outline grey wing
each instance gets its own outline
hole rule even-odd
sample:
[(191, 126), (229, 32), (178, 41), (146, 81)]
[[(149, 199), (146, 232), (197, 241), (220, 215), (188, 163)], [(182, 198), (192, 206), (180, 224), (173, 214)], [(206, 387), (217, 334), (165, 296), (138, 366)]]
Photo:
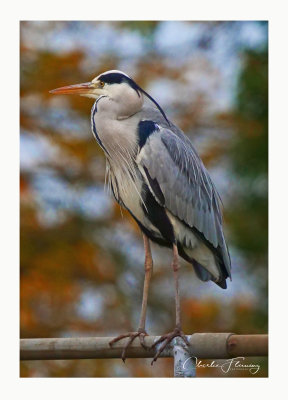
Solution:
[[(138, 155), (137, 162), (143, 175), (156, 199), (172, 213), (191, 228), (196, 228), (196, 232), (200, 233), (204, 238), (208, 245), (214, 249), (220, 258), (227, 272), (228, 276), (230, 276), (231, 263), (222, 228), (222, 215), (219, 203), (220, 198), (212, 181), (207, 171), (188, 138), (180, 131), (173, 132), (171, 129), (161, 128), (150, 136)], [(152, 185), (152, 182), (157, 183), (157, 185)]]

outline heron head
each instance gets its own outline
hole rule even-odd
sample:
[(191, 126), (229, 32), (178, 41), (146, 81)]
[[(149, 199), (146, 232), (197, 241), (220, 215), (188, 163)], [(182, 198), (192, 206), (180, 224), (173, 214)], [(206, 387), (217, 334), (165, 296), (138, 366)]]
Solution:
[(126, 97), (132, 97), (136, 94), (138, 98), (141, 98), (141, 94), (139, 86), (125, 73), (117, 70), (111, 70), (101, 74), (94, 78), (91, 82), (81, 83), (79, 84), (61, 87), (50, 91), (50, 93), (55, 94), (78, 94), (78, 95), (96, 99), (101, 96), (105, 96), (113, 98), (114, 100), (122, 98), (122, 100)]
[(50, 93), (55, 94), (76, 94), (90, 98), (97, 99), (100, 97), (106, 97), (114, 102), (101, 102), (101, 107), (105, 107), (107, 111), (114, 114), (118, 117), (126, 117), (135, 113), (141, 109), (143, 105), (143, 96), (138, 86), (129, 76), (122, 72), (117, 70), (110, 70), (99, 75), (90, 82), (67, 86), (52, 90)]
[(144, 95), (150, 99), (157, 107), (167, 121), (169, 123), (164, 112), (157, 102), (146, 92), (131, 78), (123, 72), (116, 70), (110, 70), (99, 75), (90, 82), (61, 87), (50, 91), (53, 94), (76, 94), (90, 98), (97, 99), (101, 96), (107, 97), (113, 101), (113, 106), (119, 109), (119, 115), (131, 115), (141, 109), (144, 101), (143, 96)]

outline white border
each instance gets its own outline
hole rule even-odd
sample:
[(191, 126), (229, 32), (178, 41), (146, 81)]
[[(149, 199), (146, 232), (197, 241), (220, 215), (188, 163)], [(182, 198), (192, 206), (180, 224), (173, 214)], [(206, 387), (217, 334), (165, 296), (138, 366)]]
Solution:
[[(262, 1), (246, 1), (236, 2), (230, 1), (172, 2), (169, 6), (167, 1), (159, 3), (146, 0), (142, 2), (130, 1), (109, 2), (97, 1), (26, 1), (20, 2), (11, 1), (5, 4), (1, 22), (1, 122), (1, 185), (2, 189), (1, 202), (1, 297), (1, 341), (1, 386), (4, 398), (39, 399), (63, 398), (78, 399), (84, 396), (89, 398), (142, 399), (156, 398), (160, 395), (166, 399), (186, 398), (217, 399), (230, 398), (237, 399), (270, 398), (281, 390), (281, 382), (285, 383), (286, 361), (283, 353), (286, 332), (284, 324), (287, 317), (287, 299), (285, 295), (287, 283), (287, 258), (285, 253), (287, 236), (287, 113), (287, 25), (284, 1), (273, 1), (270, 6)], [(270, 26), (270, 375), (269, 379), (222, 378), (185, 380), (177, 379), (101, 379), (81, 378), (43, 379), (18, 379), (18, 270), (19, 260), (18, 225), (18, 177), (19, 145), (18, 141), (19, 123), (18, 111), (19, 63), (18, 48), (19, 20), (34, 20), (121, 20), (156, 20), (160, 19), (197, 20), (270, 20)]]

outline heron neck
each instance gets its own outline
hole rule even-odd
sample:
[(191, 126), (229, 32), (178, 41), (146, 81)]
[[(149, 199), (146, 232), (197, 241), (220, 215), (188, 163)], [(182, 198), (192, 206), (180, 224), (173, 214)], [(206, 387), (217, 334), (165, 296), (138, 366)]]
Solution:
[(120, 98), (116, 96), (112, 97), (103, 95), (99, 97), (96, 101), (97, 105), (97, 113), (101, 113), (101, 115), (111, 119), (122, 120), (129, 118), (141, 110), (143, 105), (143, 100), (142, 96), (138, 97), (137, 93), (126, 97)]
[(115, 114), (113, 115), (104, 108), (99, 106), (104, 99), (99, 101), (99, 103), (95, 102), (91, 114), (92, 130), (98, 142), (110, 157), (117, 159), (120, 157), (124, 158), (128, 156), (133, 158), (136, 155), (138, 142), (137, 129), (139, 119), (136, 112), (133, 116), (119, 118)]

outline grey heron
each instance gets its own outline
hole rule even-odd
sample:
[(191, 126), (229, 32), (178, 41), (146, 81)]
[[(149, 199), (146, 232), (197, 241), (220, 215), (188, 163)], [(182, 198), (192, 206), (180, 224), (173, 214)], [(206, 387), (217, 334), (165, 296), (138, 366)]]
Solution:
[[(129, 212), (136, 221), (143, 234), (145, 254), (145, 273), (142, 304), (139, 327), (137, 331), (121, 335), (112, 340), (111, 345), (124, 338), (129, 338), (122, 354), (124, 362), (127, 348), (137, 336), (142, 346), (146, 349), (145, 340), (146, 333), (145, 324), (149, 285), (153, 267), (150, 240), (173, 250), (172, 267), (174, 274), (176, 317), (175, 330), (164, 335), (153, 345), (156, 350), (152, 364), (172, 339), (179, 335), (188, 346), (188, 341), (181, 328), (179, 284), (179, 256), (192, 265), (197, 276), (203, 281), (212, 281), (222, 288), (226, 288), (226, 278), (231, 277), (231, 262), (222, 227), (222, 214), (219, 195), (206, 169), (188, 137), (176, 126), (168, 118), (160, 105), (129, 76), (119, 70), (112, 70), (100, 74), (90, 82), (63, 87), (50, 91), (54, 94), (78, 94), (95, 100), (91, 113), (91, 127), (96, 140), (105, 153), (110, 187), (117, 202)], [(144, 104), (144, 97), (149, 98), (154, 104), (150, 106)]]

